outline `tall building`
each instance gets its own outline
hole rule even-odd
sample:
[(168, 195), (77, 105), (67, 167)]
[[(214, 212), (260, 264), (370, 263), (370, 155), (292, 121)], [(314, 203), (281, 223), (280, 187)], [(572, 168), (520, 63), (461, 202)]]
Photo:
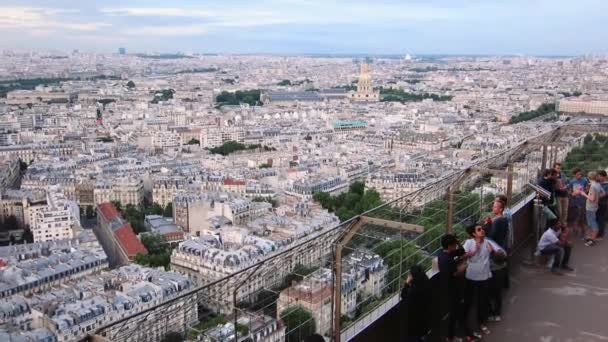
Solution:
[(35, 213), (34, 220), (32, 223), (32, 229), (33, 237), (35, 242), (70, 239), (74, 237), (74, 229), (80, 228), (80, 219), (78, 206), (75, 202), (67, 200), (58, 186), (53, 186), (49, 188), (47, 195), (47, 205), (41, 207)]
[(589, 99), (581, 99), (579, 98), (571, 100), (569, 99), (559, 101), (557, 110), (561, 112), (572, 113), (582, 113), (595, 114), (608, 115), (608, 101), (596, 101)]
[(126, 53), (126, 48), (122, 47), (118, 48), (118, 53), (121, 55), (125, 55)]
[(362, 63), (360, 67), (360, 74), (357, 87), (357, 92), (350, 92), (350, 98), (352, 101), (367, 102), (377, 102), (380, 100), (380, 96), (379, 91), (375, 91), (373, 87), (371, 76), (371, 71), (369, 63)]

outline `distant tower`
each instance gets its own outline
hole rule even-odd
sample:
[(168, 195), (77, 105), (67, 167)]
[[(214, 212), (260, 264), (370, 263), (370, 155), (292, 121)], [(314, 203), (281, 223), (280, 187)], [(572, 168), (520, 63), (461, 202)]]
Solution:
[(357, 92), (350, 92), (350, 99), (354, 101), (372, 102), (376, 102), (380, 100), (379, 91), (374, 91), (371, 76), (370, 66), (367, 62), (363, 62), (360, 67), (360, 74), (357, 87)]
[(126, 48), (122, 47), (121, 47), (119, 48), (118, 49), (118, 53), (121, 55), (126, 55)]

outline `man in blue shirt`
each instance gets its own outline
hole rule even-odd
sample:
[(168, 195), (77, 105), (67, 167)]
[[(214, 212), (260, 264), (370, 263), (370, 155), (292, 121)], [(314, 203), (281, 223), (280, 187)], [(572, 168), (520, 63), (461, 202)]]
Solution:
[(599, 229), (598, 238), (603, 239), (606, 223), (608, 216), (608, 176), (605, 170), (601, 170), (597, 172), (599, 180), (600, 185), (604, 191), (604, 195), (600, 196), (599, 203), (599, 207), (597, 213), (597, 218)]
[(569, 224), (580, 237), (585, 237), (585, 219), (586, 211), (585, 207), (586, 203), (586, 198), (579, 193), (587, 191), (589, 184), (588, 179), (582, 176), (583, 174), (581, 168), (575, 168), (573, 171), (574, 178), (568, 183), (568, 190), (571, 196), (569, 201), (568, 220)]

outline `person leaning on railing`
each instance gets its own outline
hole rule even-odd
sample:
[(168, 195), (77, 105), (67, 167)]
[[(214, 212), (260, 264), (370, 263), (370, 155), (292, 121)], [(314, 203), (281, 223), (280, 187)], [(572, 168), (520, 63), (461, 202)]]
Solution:
[(429, 320), (430, 316), (431, 284), (429, 279), (421, 265), (413, 265), (410, 270), (403, 289), (401, 291), (401, 299), (404, 304), (407, 311), (407, 337), (405, 341), (410, 342), (420, 342), (425, 341), (430, 329), (430, 324)]
[(455, 332), (458, 325), (465, 331), (465, 323), (463, 301), (464, 293), (464, 275), (466, 268), (466, 262), (462, 257), (465, 251), (461, 247), (456, 237), (452, 234), (445, 234), (441, 239), (441, 244), (442, 248), (437, 257), (437, 261), (439, 270), (439, 274), (448, 289), (448, 311), (449, 309), (448, 321), (447, 342), (451, 342), (455, 340)]
[(543, 175), (538, 185), (551, 194), (549, 198), (542, 197), (542, 202), (544, 206), (543, 210), (546, 218), (550, 220), (558, 218), (557, 204), (556, 195), (556, 178), (558, 174), (555, 169), (547, 169), (543, 171)]
[(557, 172), (556, 179), (556, 190), (555, 192), (557, 200), (557, 206), (560, 222), (564, 227), (567, 223), (568, 211), (568, 198), (567, 179), (565, 175), (562, 171), (562, 164), (558, 162), (554, 164), (554, 168)]

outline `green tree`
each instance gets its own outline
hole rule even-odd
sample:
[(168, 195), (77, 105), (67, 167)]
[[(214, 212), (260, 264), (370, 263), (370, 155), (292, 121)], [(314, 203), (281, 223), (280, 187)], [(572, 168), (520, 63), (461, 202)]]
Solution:
[(111, 201), (112, 205), (119, 211), (122, 211), (122, 206), (121, 202), (117, 201)]
[(197, 138), (194, 138), (190, 139), (187, 143), (187, 145), (200, 145), (200, 140), (196, 139)]
[(96, 216), (96, 214), (94, 208), (90, 205), (89, 204), (86, 208), (85, 213), (87, 219), (90, 219)]
[(512, 117), (510, 121), (512, 124), (525, 121), (528, 121), (555, 111), (556, 108), (554, 103), (545, 103), (541, 105), (535, 110), (521, 113)]
[(361, 195), (363, 195), (365, 190), (365, 184), (362, 182), (354, 182), (354, 183), (350, 185), (349, 190), (351, 192)]
[(155, 215), (163, 215), (164, 213), (164, 209), (160, 204), (155, 202), (156, 203), (153, 203), (152, 207), (148, 209), (148, 214)]
[(181, 333), (177, 332), (168, 332), (163, 338), (161, 341), (164, 342), (181, 342), (185, 341), (183, 336)]
[(159, 234), (142, 234), (141, 241), (144, 245), (150, 254), (160, 254), (166, 251), (166, 242), (163, 236)]
[(310, 312), (301, 306), (293, 306), (281, 311), (280, 317), (286, 327), (286, 342), (297, 342), (304, 341), (305, 338), (315, 333), (316, 327), (316, 323)]
[(166, 206), (164, 210), (164, 212), (163, 216), (168, 217), (173, 217), (173, 209), (172, 202), (169, 202)]

